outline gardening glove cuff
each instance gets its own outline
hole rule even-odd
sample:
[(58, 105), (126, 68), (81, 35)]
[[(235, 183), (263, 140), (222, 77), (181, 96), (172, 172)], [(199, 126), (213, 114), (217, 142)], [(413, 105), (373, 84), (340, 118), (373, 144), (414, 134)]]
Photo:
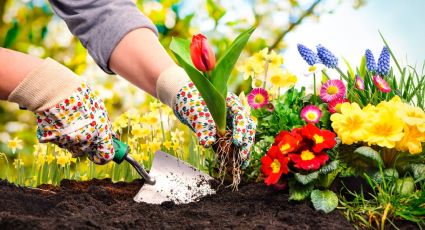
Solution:
[(36, 112), (42, 111), (52, 107), (70, 95), (76, 88), (80, 86), (83, 81), (84, 80), (73, 73), (73, 72), (52, 59), (48, 58), (44, 60), (41, 66), (30, 72), (26, 77), (13, 91), (9, 96), (8, 101), (17, 103), (21, 108)]
[(167, 105), (171, 108), (175, 105), (176, 96), (181, 88), (189, 82), (190, 80), (187, 74), (181, 67), (175, 65), (168, 68), (161, 73), (157, 81), (156, 86), (156, 90), (158, 99), (163, 103)]

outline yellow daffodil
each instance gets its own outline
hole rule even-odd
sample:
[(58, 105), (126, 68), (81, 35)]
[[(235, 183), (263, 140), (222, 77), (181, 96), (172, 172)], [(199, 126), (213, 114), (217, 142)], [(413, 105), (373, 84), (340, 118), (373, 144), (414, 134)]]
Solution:
[(172, 146), (172, 142), (170, 141), (165, 141), (163, 144), (166, 149), (169, 150), (170, 150)]
[(367, 135), (368, 135), (367, 128), (369, 125), (369, 118), (366, 116), (357, 103), (343, 103), (341, 106), (341, 113), (335, 113), (331, 115), (332, 126), (334, 130), (341, 139), (343, 144), (352, 144), (364, 140)]
[(132, 125), (131, 134), (136, 138), (142, 138), (150, 136), (151, 132), (151, 130), (145, 127), (143, 127), (140, 125), (134, 125), (133, 127)]
[(154, 112), (149, 113), (146, 117), (146, 120), (147, 124), (151, 125), (155, 125), (159, 123), (159, 114)]
[(16, 150), (21, 150), (23, 147), (22, 140), (21, 140), (16, 137), (13, 139), (8, 141), (8, 145), (7, 145), (9, 149), (11, 149), (13, 154), (15, 154)]
[(18, 169), (24, 166), (24, 163), (22, 159), (18, 159), (18, 158), (14, 160), (13, 164), (16, 169)]
[(161, 103), (157, 100), (153, 100), (155, 101), (150, 102), (149, 107), (150, 111), (154, 111), (157, 110), (162, 107), (162, 103)]
[(138, 154), (131, 154), (132, 157), (138, 162), (142, 162), (143, 160), (143, 155), (141, 154), (136, 153)]
[(55, 158), (54, 155), (53, 156), (50, 152), (46, 157), (46, 162), (50, 165)]
[(41, 165), (43, 165), (44, 164), (46, 160), (46, 156), (45, 153), (38, 153), (36, 157), (36, 164)]
[(66, 165), (70, 164), (71, 160), (71, 156), (68, 154), (60, 153), (62, 154), (59, 154), (56, 158), (57, 164), (61, 166), (61, 167), (65, 167)]
[(173, 132), (171, 132), (171, 141), (174, 142), (184, 142), (184, 135), (185, 135), (184, 131), (182, 131), (177, 129)]
[(156, 151), (161, 149), (161, 143), (159, 142), (155, 139), (153, 141), (149, 143), (150, 147), (150, 148), (152, 151)]

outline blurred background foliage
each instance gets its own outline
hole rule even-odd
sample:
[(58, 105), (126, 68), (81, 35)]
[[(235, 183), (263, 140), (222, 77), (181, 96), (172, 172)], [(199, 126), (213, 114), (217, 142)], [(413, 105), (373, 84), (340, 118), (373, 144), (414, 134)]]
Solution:
[[(243, 55), (248, 56), (261, 49), (267, 47), (281, 53), (285, 52), (285, 36), (289, 33), (302, 25), (304, 20), (320, 20), (321, 15), (334, 12), (343, 0), (307, 0), (303, 1), (291, 0), (237, 0), (233, 1), (215, 0), (158, 0), (154, 1), (142, 0), (137, 0), (136, 3), (140, 10), (152, 20), (160, 32), (159, 40), (167, 48), (173, 36), (189, 38), (196, 33), (204, 33), (213, 45), (217, 55), (220, 56), (233, 39), (243, 30), (253, 25), (257, 28)], [(78, 74), (86, 78), (92, 85), (99, 96), (104, 98), (112, 122), (125, 112), (133, 114), (142, 114), (149, 111), (149, 103), (154, 99), (117, 76), (109, 76), (101, 71), (78, 40), (71, 34), (63, 21), (54, 14), (47, 0), (0, 0), (0, 43), (2, 47), (19, 51), (43, 58), (50, 57), (64, 64)], [(33, 158), (36, 143), (35, 132), (35, 120), (33, 114), (27, 111), (20, 111), (17, 105), (5, 102), (0, 102), (0, 151), (12, 162), (17, 156), (8, 145), (9, 141), (15, 138), (22, 140), (22, 149), (18, 149), (20, 156), (28, 156), (24, 163), (24, 167), (28, 166)], [(235, 70), (231, 79), (232, 85), (231, 89), (237, 93), (249, 90), (250, 82), (242, 82), (242, 79)], [(351, 0), (354, 9), (358, 8), (365, 4), (365, 0)], [(183, 128), (187, 136), (186, 140), (192, 140), (188, 128)], [(4, 167), (5, 164), (0, 155), (0, 167)], [(310, 33), (305, 36), (315, 36)]]

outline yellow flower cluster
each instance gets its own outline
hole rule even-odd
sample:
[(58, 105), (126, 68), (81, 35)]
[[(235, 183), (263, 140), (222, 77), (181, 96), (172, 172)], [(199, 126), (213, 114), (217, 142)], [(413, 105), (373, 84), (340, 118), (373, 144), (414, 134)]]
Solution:
[(375, 106), (369, 105), (361, 109), (359, 105), (355, 103), (345, 103), (341, 105), (341, 113), (336, 113), (331, 116), (332, 126), (334, 130), (341, 139), (343, 144), (351, 144), (361, 142), (367, 143), (369, 145), (375, 145), (388, 148), (394, 148), (399, 151), (409, 152), (412, 154), (417, 154), (422, 152), (422, 143), (425, 142), (425, 112), (421, 109), (403, 102), (397, 95), (391, 101), (384, 101)]
[(250, 77), (252, 78), (252, 88), (264, 87), (269, 81), (275, 89), (280, 88), (289, 88), (293, 86), (297, 81), (297, 77), (293, 74), (288, 71), (283, 69), (281, 65), (285, 62), (283, 56), (278, 54), (274, 51), (269, 52), (268, 48), (264, 48), (264, 49), (256, 53), (252, 56), (246, 60), (242, 62), (242, 64), (237, 67), (237, 70), (242, 73), (245, 81)]

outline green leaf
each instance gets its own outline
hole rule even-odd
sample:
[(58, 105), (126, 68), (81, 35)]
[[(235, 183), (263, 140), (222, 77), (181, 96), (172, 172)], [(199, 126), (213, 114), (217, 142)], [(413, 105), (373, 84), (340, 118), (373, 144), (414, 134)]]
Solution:
[(206, 77), (193, 66), (190, 56), (190, 50), (189, 52), (190, 42), (187, 40), (173, 37), (172, 42), (171, 40), (170, 48), (174, 53), (179, 63), (186, 72), (199, 91), (205, 102), (219, 130), (226, 130), (226, 108), (225, 99), (216, 89)]
[(359, 72), (361, 77), (364, 79), (366, 76), (365, 77), (366, 73), (366, 59), (365, 55), (363, 55), (361, 61), (360, 68)]
[(305, 174), (295, 173), (294, 176), (297, 181), (304, 185), (306, 185), (312, 182), (318, 178), (319, 174), (317, 171), (309, 174)]
[(317, 190), (313, 190), (311, 193), (311, 200), (315, 209), (318, 210), (324, 211), (325, 213), (329, 213), (335, 209), (338, 205), (338, 199), (337, 195), (333, 192), (329, 190), (323, 190), (325, 191)]
[(399, 174), (397, 170), (393, 168), (386, 168), (388, 169), (383, 169), (382, 172), (380, 171), (379, 170), (372, 174), (371, 177), (376, 183), (380, 184), (384, 182), (384, 178), (387, 181), (393, 181), (399, 178)]
[(395, 184), (395, 191), (400, 194), (405, 195), (412, 194), (415, 190), (415, 183), (413, 178), (411, 177), (407, 177), (398, 179), (397, 180)]
[(381, 158), (379, 153), (370, 147), (366, 146), (362, 146), (362, 147), (357, 148), (354, 152), (366, 158), (375, 162), (379, 165), (383, 165), (383, 162)]
[(411, 164), (409, 168), (410, 168), (410, 169), (413, 174), (413, 176), (416, 180), (423, 179), (425, 178), (425, 164)]
[(321, 174), (327, 174), (337, 169), (339, 165), (339, 160), (335, 160), (331, 162), (321, 168), (318, 172)]
[(342, 58), (348, 69), (349, 74), (351, 78), (355, 78), (355, 75), (353, 69), (348, 61), (343, 57)]
[(227, 83), (231, 73), (241, 53), (249, 39), (251, 35), (256, 28), (252, 27), (239, 35), (233, 42), (227, 50), (225, 54), (220, 58), (212, 72), (211, 77), (212, 84), (213, 84), (223, 97), (227, 97)]
[(295, 182), (296, 181), (291, 181), (289, 184), (289, 196), (290, 194), (289, 200), (301, 201), (302, 200), (306, 199), (310, 194), (314, 187), (313, 184), (303, 185), (300, 184)]

